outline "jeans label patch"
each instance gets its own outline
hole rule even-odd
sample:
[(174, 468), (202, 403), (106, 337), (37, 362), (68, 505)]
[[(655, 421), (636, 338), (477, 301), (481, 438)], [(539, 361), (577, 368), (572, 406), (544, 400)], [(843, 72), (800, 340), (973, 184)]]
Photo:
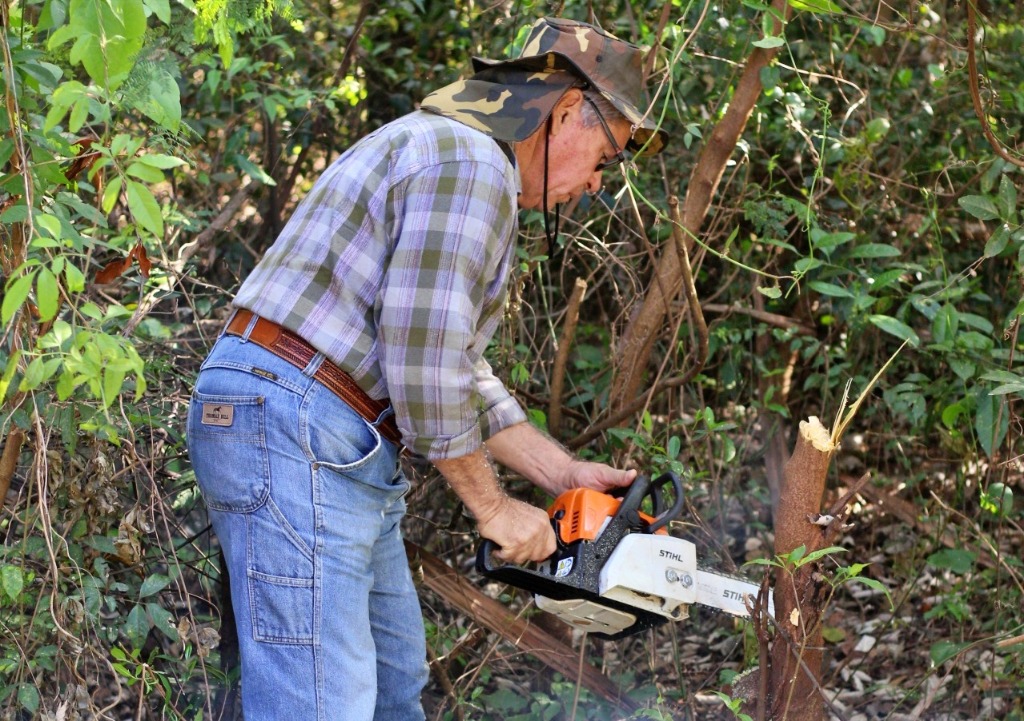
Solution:
[(202, 423), (207, 425), (226, 426), (231, 426), (233, 422), (233, 405), (227, 404), (204, 403), (202, 407)]

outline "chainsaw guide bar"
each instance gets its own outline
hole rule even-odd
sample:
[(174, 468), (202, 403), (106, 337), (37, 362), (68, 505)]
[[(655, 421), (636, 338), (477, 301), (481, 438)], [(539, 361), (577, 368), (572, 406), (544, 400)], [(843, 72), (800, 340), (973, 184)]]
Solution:
[[(621, 499), (590, 489), (576, 489), (560, 495), (548, 510), (559, 546), (554, 554), (535, 568), (493, 563), (492, 555), (498, 548), (492, 541), (484, 539), (477, 550), (476, 569), (486, 577), (533, 593), (537, 607), (553, 614), (574, 627), (608, 639), (619, 639), (670, 621), (687, 619), (690, 605), (701, 604), (741, 617), (749, 616), (744, 597), (758, 595), (758, 584), (697, 566), (696, 546), (692, 542), (668, 535), (665, 527), (681, 513), (684, 498), (681, 481), (675, 473), (665, 473), (652, 483), (646, 476), (638, 476)], [(653, 516), (639, 510), (646, 499), (651, 501)], [(672, 490), (672, 506), (666, 507), (665, 489)], [(775, 614), (769, 593), (769, 614)]]

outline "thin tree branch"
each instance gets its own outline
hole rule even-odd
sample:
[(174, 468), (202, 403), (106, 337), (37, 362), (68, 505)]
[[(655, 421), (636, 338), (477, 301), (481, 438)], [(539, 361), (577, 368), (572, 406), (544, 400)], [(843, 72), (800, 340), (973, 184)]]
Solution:
[(966, 5), (968, 30), (967, 43), (968, 73), (969, 87), (975, 113), (980, 122), (983, 133), (996, 154), (1005, 160), (1019, 167), (1024, 168), (1024, 157), (1010, 153), (1002, 142), (995, 135), (989, 125), (980, 92), (979, 77), (976, 54), (977, 12), (975, 5), (975, 0), (967, 0)]
[(588, 285), (583, 279), (577, 278), (566, 308), (565, 322), (560, 337), (552, 370), (549, 407), (548, 414), (548, 432), (556, 439), (560, 436), (562, 417), (562, 395), (564, 384), (565, 371), (579, 316), (579, 310)]

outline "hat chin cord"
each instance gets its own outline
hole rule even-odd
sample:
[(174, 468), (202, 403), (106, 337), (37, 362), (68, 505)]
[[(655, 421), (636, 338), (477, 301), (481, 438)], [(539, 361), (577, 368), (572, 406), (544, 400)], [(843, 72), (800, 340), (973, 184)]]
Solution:
[(560, 204), (555, 205), (554, 213), (553, 232), (549, 219), (548, 192), (549, 154), (549, 141), (552, 124), (552, 119), (549, 114), (546, 124), (545, 133), (544, 176), (544, 186), (542, 196), (543, 213), (545, 234), (547, 242), (547, 254), (550, 259), (556, 244), (559, 230), (560, 212)]

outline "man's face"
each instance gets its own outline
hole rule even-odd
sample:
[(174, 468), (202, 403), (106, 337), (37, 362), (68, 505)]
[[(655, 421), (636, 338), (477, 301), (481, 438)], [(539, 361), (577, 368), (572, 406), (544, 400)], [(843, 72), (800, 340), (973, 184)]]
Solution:
[[(549, 208), (577, 199), (585, 192), (597, 192), (603, 183), (601, 165), (613, 159), (626, 144), (630, 135), (630, 126), (621, 116), (606, 119), (607, 129), (599, 122), (589, 127), (582, 125), (582, 115), (585, 99), (580, 91), (573, 89), (566, 94), (552, 113), (551, 134), (548, 140), (548, 157), (547, 202)], [(535, 135), (535, 143), (524, 143), (523, 153), (517, 153), (522, 181), (522, 192), (519, 197), (519, 206), (524, 209), (543, 209), (544, 177), (544, 142), (545, 124)]]

